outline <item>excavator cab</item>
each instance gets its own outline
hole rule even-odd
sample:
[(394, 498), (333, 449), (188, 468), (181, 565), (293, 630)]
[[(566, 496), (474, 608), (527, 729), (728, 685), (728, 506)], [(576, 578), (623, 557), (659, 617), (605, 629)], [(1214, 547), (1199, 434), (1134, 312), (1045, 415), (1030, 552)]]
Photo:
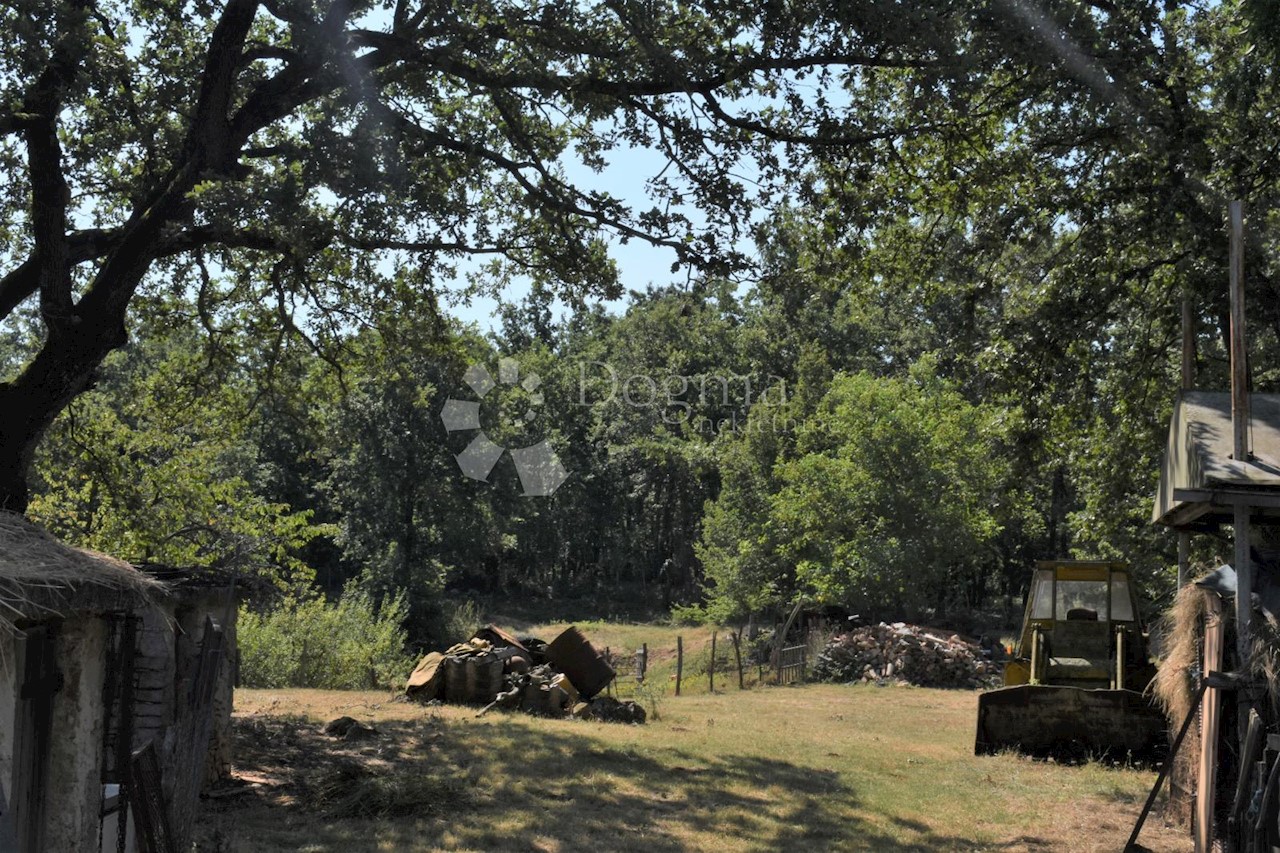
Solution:
[(1005, 664), (1004, 687), (980, 695), (975, 753), (982, 754), (1011, 748), (1035, 754), (1071, 753), (1145, 753), (1158, 749), (1164, 734), (1164, 718), (1143, 692), (1156, 671), (1148, 656), (1133, 579), (1125, 563), (1094, 561), (1042, 561), (1034, 569), (1022, 630), (1013, 658)]

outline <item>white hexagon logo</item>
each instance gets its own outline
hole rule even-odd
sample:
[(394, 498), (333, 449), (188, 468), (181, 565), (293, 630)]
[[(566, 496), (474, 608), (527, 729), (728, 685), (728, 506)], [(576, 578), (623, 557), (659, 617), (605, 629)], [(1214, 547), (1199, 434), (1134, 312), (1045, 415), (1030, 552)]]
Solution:
[[(490, 473), (507, 449), (492, 442), (485, 433), (480, 422), (480, 401), (466, 401), (449, 398), (441, 412), (441, 417), (447, 432), (476, 430), (477, 434), (463, 451), (455, 456), (460, 468), (467, 477), (486, 482)], [(525, 496), (550, 496), (569, 476), (547, 440), (529, 446), (510, 450)], [(497, 382), (483, 365), (473, 364), (465, 371), (464, 380), (480, 399), (499, 385), (518, 385), (527, 392), (532, 406), (541, 406), (544, 397), (537, 391), (541, 381), (537, 374), (530, 374), (520, 381), (518, 364), (514, 359), (502, 358), (499, 363)], [(537, 415), (531, 407), (518, 421), (522, 425), (529, 425)]]

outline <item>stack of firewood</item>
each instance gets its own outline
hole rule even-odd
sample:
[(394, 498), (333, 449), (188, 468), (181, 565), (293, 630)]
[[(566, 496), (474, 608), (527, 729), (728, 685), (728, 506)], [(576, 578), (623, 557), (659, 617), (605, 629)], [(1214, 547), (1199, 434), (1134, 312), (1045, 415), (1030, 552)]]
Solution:
[(932, 687), (987, 687), (998, 674), (998, 665), (992, 662), (981, 648), (955, 635), (945, 636), (903, 623), (881, 624), (864, 627), (833, 637), (816, 661), (813, 673), (816, 679), (840, 682), (881, 682), (894, 681)]

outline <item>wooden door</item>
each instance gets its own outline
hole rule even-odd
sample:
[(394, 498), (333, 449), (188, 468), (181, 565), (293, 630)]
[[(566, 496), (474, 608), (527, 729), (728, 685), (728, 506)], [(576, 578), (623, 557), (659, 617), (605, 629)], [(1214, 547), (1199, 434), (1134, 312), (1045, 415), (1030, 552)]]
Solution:
[(51, 730), (54, 695), (61, 687), (55, 656), (55, 626), (43, 624), (24, 629), (17, 656), (20, 667), (18, 675), (18, 702), (15, 718), (13, 816), (18, 849), (24, 851), (43, 851), (45, 788), (51, 741)]

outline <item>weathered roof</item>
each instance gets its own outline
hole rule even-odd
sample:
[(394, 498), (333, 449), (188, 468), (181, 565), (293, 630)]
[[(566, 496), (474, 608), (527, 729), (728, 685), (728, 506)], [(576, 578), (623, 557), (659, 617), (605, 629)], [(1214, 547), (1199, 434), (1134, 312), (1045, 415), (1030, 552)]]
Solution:
[(1152, 520), (1175, 526), (1213, 524), (1228, 518), (1236, 501), (1269, 513), (1280, 511), (1280, 394), (1250, 394), (1249, 459), (1234, 460), (1230, 394), (1226, 392), (1183, 391), (1175, 402)]
[(65, 614), (75, 611), (101, 611), (129, 608), (146, 602), (165, 588), (162, 583), (140, 572), (127, 562), (93, 551), (67, 545), (21, 515), (0, 509), (0, 632), (13, 629), (17, 620)]

